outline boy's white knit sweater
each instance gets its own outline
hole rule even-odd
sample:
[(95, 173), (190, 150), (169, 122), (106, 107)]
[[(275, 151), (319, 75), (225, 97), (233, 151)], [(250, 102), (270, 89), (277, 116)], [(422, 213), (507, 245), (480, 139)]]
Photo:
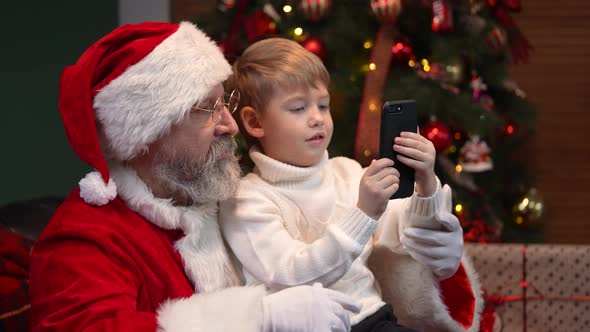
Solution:
[(403, 251), (399, 242), (398, 230), (403, 220), (410, 218), (432, 219), (440, 207), (440, 183), (432, 196), (425, 198), (414, 195), (409, 198), (390, 201), (386, 211), (377, 222), (357, 208), (359, 183), (364, 170), (356, 161), (342, 157), (328, 159), (327, 151), (319, 164), (304, 168), (292, 166), (275, 160), (261, 153), (259, 149), (255, 147), (250, 150), (250, 156), (256, 165), (253, 172), (243, 178), (234, 197), (222, 203), (220, 210), (220, 221), (225, 238), (240, 262), (247, 286), (262, 283), (272, 290), (319, 282), (324, 286), (351, 296), (362, 304), (362, 311), (355, 315), (351, 314), (351, 323), (355, 324), (377, 311), (384, 303), (381, 299), (379, 288), (366, 263), (374, 245), (379, 244), (398, 251)]

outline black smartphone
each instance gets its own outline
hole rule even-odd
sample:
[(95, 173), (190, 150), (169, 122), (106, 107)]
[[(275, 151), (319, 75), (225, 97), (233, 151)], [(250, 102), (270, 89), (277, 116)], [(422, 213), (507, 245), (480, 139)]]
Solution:
[(397, 152), (393, 150), (394, 138), (399, 136), (402, 131), (417, 132), (417, 113), (415, 100), (401, 100), (399, 101), (388, 101), (383, 104), (381, 112), (379, 153), (379, 158), (389, 158), (395, 162), (394, 167), (400, 172), (400, 178), (399, 189), (392, 195), (391, 199), (409, 197), (414, 193), (415, 170), (408, 166), (397, 160)]

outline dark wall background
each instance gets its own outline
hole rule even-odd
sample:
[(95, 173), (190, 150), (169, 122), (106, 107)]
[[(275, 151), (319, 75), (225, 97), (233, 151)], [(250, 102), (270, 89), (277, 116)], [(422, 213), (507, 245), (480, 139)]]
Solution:
[(77, 182), (90, 168), (78, 159), (71, 149), (64, 131), (57, 105), (59, 89), (59, 78), (64, 67), (73, 63), (90, 44), (117, 26), (117, 0), (85, 1), (66, 0), (57, 2), (36, 0), (32, 1), (6, 1), (2, 7), (2, 36), (0, 58), (1, 73), (0, 80), (2, 115), (0, 135), (0, 205), (13, 201), (48, 196), (64, 196), (77, 186)]

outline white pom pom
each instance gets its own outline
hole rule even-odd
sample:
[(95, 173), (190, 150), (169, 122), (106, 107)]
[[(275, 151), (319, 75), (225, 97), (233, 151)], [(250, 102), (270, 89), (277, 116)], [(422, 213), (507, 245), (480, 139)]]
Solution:
[(117, 196), (117, 189), (114, 181), (110, 178), (108, 185), (104, 183), (104, 181), (101, 175), (98, 171), (94, 171), (87, 174), (84, 178), (79, 181), (80, 193), (80, 197), (87, 203), (92, 205), (101, 206), (106, 204)]

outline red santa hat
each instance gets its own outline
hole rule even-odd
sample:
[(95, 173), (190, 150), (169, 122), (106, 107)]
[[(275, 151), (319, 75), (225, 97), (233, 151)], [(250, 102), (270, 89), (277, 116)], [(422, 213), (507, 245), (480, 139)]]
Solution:
[(88, 204), (103, 205), (116, 197), (116, 186), (111, 178), (106, 159), (125, 161), (146, 150), (148, 145), (165, 135), (172, 125), (183, 119), (194, 104), (205, 98), (214, 86), (226, 80), (232, 70), (217, 45), (191, 23), (184, 22), (179, 24), (165, 23), (145, 23), (121, 26), (95, 43), (85, 51), (75, 65), (67, 67), (62, 74), (60, 85), (59, 107), (69, 141), (77, 155), (84, 161), (96, 169), (80, 181), (80, 195)]

